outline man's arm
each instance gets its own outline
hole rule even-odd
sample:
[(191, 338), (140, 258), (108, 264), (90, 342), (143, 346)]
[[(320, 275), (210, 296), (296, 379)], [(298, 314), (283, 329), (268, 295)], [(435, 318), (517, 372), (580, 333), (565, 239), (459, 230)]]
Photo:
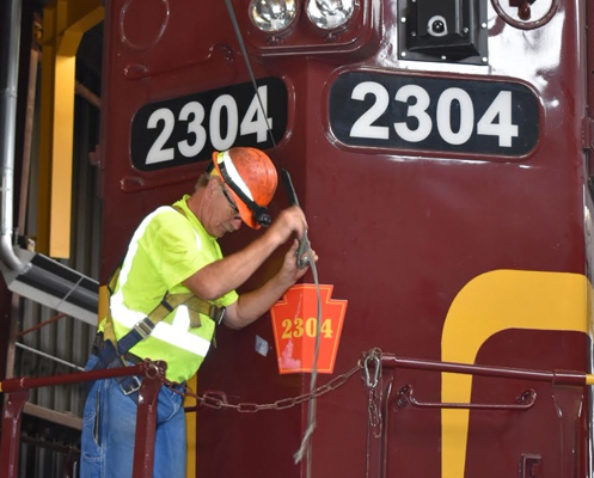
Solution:
[[(301, 209), (295, 206), (282, 211), (277, 219), (266, 232), (243, 249), (204, 267), (199, 270), (183, 282), (195, 295), (206, 300), (213, 300), (238, 287), (246, 281), (269, 256), (293, 234), (301, 238), (307, 227), (305, 217)], [(270, 284), (270, 290), (267, 295), (271, 294), (279, 288), (282, 284)]]
[[(296, 264), (296, 254), (299, 244), (296, 238), (292, 246), (285, 255), (282, 267), (279, 272), (261, 287), (253, 291), (240, 295), (238, 301), (228, 307), (225, 315), (224, 322), (227, 326), (234, 329), (238, 329), (246, 326), (253, 322), (267, 312), (270, 308), (282, 295), (285, 291), (307, 272), (308, 268), (303, 268), (299, 269)], [(317, 259), (314, 252), (314, 260)]]

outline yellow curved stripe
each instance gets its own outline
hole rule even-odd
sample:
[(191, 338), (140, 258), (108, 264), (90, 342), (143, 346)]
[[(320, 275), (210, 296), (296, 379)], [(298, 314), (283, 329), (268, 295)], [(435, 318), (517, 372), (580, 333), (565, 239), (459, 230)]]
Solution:
[[(590, 287), (586, 277), (579, 274), (549, 272), (510, 270), (496, 270), (478, 276), (465, 285), (455, 298), (446, 317), (442, 334), (442, 361), (474, 363), (478, 350), (487, 339), (498, 332), (510, 328), (523, 329), (577, 331), (588, 333), (588, 300)], [(441, 410), (442, 462), (442, 478), (464, 478), (468, 432), (469, 410)], [(442, 373), (442, 402), (471, 402), (472, 376), (448, 373)]]

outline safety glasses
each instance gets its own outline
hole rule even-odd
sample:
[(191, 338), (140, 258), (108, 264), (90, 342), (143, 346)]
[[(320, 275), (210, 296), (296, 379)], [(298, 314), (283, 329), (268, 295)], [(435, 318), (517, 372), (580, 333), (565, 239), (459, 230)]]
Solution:
[(235, 214), (239, 213), (237, 206), (226, 190), (225, 186), (221, 186), (221, 191), (222, 189), (223, 194), (227, 201), (230, 207), (231, 207)]

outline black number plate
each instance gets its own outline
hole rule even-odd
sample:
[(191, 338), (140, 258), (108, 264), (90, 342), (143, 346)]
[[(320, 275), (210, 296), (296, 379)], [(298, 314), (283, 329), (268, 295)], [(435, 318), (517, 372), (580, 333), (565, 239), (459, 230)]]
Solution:
[(510, 82), (467, 80), (446, 78), (431, 78), (358, 71), (341, 74), (331, 86), (329, 102), (330, 127), (336, 138), (348, 145), (413, 150), (448, 151), (509, 156), (523, 156), (536, 146), (539, 134), (539, 102), (533, 92), (522, 84)]
[(270, 126), (275, 143), (284, 135), (287, 123), (287, 91), (283, 81), (277, 78), (265, 78), (257, 81), (259, 97), (262, 103), (262, 107), (251, 83), (244, 83), (145, 105), (134, 115), (131, 131), (131, 153), (133, 165), (140, 170), (154, 170), (209, 159), (213, 150), (224, 150), (234, 146), (254, 146), (264, 149), (273, 145), (268, 132)]

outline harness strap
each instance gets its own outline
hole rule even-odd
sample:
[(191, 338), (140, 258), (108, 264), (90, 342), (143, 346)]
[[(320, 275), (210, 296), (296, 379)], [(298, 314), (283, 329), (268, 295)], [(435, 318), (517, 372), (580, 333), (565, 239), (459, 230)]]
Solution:
[[(99, 362), (96, 368), (108, 367), (119, 358), (125, 365), (124, 357), (132, 347), (149, 336), (157, 324), (178, 307), (184, 304), (190, 311), (190, 327), (194, 328), (202, 326), (199, 314), (209, 316), (218, 326), (222, 321), (226, 312), (226, 307), (218, 307), (198, 297), (192, 293), (173, 293), (167, 292), (159, 304), (143, 319), (137, 322), (130, 331), (129, 331), (117, 341), (113, 327), (113, 320), (109, 308), (105, 321), (103, 333), (103, 338), (106, 343), (99, 353)], [(107, 286), (110, 298), (113, 294), (119, 277), (121, 268), (121, 262), (108, 281)], [(186, 217), (185, 211), (177, 206), (171, 206), (178, 212)]]

